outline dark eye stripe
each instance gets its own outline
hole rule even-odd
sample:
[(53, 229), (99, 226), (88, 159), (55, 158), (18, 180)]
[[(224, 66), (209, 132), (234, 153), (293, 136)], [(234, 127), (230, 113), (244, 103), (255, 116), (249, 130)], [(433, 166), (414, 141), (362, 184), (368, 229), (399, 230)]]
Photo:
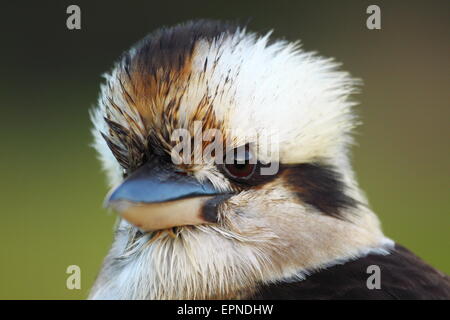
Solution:
[(259, 188), (272, 181), (277, 178), (283, 179), (286, 187), (292, 190), (301, 202), (311, 206), (325, 214), (337, 218), (342, 219), (341, 210), (358, 206), (359, 202), (348, 195), (346, 190), (346, 186), (337, 170), (332, 166), (316, 163), (292, 164), (280, 164), (277, 174), (271, 175), (261, 175), (261, 168), (270, 164), (264, 165), (258, 161), (254, 174), (248, 179), (238, 179), (227, 176), (233, 185), (240, 189)]
[(331, 166), (313, 163), (307, 163), (305, 164), (282, 166), (282, 176), (285, 181), (287, 186), (295, 193), (302, 202), (312, 206), (323, 213), (338, 218), (342, 218), (341, 214), (341, 210), (347, 208), (355, 207), (360, 203), (346, 194), (346, 186), (337, 170)]

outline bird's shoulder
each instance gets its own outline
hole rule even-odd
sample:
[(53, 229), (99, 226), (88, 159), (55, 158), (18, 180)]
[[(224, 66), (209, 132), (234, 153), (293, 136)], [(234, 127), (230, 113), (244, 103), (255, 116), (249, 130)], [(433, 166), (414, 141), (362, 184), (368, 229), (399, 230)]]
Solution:
[[(371, 254), (364, 257), (318, 271), (308, 276), (305, 280), (297, 282), (284, 282), (261, 285), (253, 298), (258, 299), (450, 299), (450, 277), (430, 266), (403, 246), (396, 244), (389, 255)], [(371, 266), (377, 266), (379, 271), (379, 288), (369, 289), (368, 282), (373, 280), (368, 278), (373, 274)]]

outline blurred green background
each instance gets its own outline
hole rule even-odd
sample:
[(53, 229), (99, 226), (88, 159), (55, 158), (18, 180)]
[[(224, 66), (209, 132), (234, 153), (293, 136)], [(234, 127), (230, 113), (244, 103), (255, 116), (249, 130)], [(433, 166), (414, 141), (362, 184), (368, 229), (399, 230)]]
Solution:
[[(75, 1), (31, 2), (27, 4), (4, 2), (0, 5), (1, 59), (1, 154), (0, 158), (1, 229), (0, 299), (76, 299), (85, 298), (111, 242), (115, 217), (100, 208), (107, 188), (94, 151), (89, 146), (91, 140), (88, 109), (96, 103), (102, 73), (110, 69), (121, 52), (155, 28), (195, 18), (238, 19), (249, 24), (249, 29), (265, 32), (273, 28), (275, 36), (302, 40), (305, 48), (335, 58), (344, 63), (344, 68), (364, 80), (363, 93), (356, 97), (361, 103), (357, 109), (365, 124), (358, 128), (357, 145), (354, 149), (354, 162), (361, 185), (366, 192), (373, 208), (380, 215), (386, 235), (408, 247), (436, 267), (450, 274), (450, 200), (449, 196), (450, 156), (449, 148), (450, 90), (450, 1), (205, 1), (115, 1), (101, 2)], [(77, 3), (82, 9), (82, 31), (66, 30), (66, 6)], [(366, 28), (366, 9), (369, 4), (379, 4), (382, 12), (382, 30), (371, 31)], [(82, 290), (66, 290), (66, 267), (72, 264), (80, 265), (82, 272)]]

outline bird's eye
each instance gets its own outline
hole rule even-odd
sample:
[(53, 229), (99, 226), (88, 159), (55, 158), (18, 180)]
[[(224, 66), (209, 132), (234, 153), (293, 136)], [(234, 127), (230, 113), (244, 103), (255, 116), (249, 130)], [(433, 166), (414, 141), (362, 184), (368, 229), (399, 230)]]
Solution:
[(240, 179), (247, 179), (251, 177), (255, 171), (256, 165), (254, 157), (248, 147), (244, 148), (238, 148), (232, 151), (231, 155), (227, 154), (224, 166), (223, 164), (224, 170), (230, 177)]

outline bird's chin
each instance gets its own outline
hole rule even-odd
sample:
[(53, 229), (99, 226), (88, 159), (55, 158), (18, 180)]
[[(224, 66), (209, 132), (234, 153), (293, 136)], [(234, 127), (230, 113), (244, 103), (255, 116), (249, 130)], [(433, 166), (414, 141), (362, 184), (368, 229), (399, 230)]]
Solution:
[(175, 229), (184, 226), (192, 226), (209, 224), (213, 223), (207, 217), (204, 212), (205, 204), (213, 197), (206, 196), (202, 197), (195, 197), (165, 202), (155, 203), (137, 203), (124, 200), (119, 200), (115, 201), (111, 204), (111, 208), (117, 212), (127, 221), (143, 232), (167, 232), (172, 235)]

